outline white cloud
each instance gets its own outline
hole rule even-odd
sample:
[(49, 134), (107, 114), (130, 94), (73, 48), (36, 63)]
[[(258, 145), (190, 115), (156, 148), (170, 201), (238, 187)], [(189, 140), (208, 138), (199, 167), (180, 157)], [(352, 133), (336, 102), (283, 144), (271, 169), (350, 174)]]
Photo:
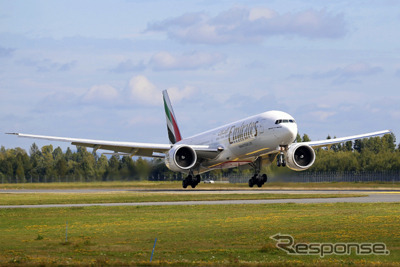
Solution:
[(95, 85), (90, 88), (84, 95), (82, 99), (84, 103), (96, 103), (101, 102), (101, 103), (105, 102), (116, 101), (120, 96), (118, 90), (113, 87), (109, 85)]
[(251, 8), (249, 15), (249, 19), (250, 21), (254, 21), (258, 19), (264, 18), (265, 19), (271, 19), (276, 16), (278, 15), (274, 10), (267, 8), (253, 8), (252, 10)]
[(232, 8), (213, 17), (211, 17), (203, 13), (188, 13), (176, 18), (168, 19), (148, 25), (147, 31), (155, 31), (166, 32), (170, 38), (176, 39), (183, 42), (216, 44), (229, 43), (241, 43), (262, 42), (266, 37), (283, 35), (298, 36), (310, 38), (338, 38), (343, 37), (346, 33), (346, 24), (342, 15), (333, 15), (324, 10), (317, 11), (312, 9), (293, 13), (279, 14), (274, 10), (266, 8)]
[(178, 55), (173, 55), (168, 52), (163, 51), (155, 54), (150, 61), (151, 67), (155, 70), (192, 70), (212, 67), (213, 66), (223, 61), (226, 57), (219, 53), (194, 52)]
[[(129, 87), (128, 85), (129, 93), (129, 98), (136, 103), (144, 105), (162, 105), (162, 96), (161, 92), (162, 90), (158, 88), (150, 81), (144, 75), (140, 75), (132, 78), (129, 82)], [(191, 86), (187, 86), (182, 89), (175, 87), (171, 87), (167, 89), (171, 100), (175, 103), (179, 102), (183, 99), (190, 97), (194, 93), (195, 89)]]
[(172, 101), (175, 103), (175, 102), (179, 102), (184, 99), (186, 99), (193, 95), (193, 94), (195, 91), (194, 87), (188, 86), (187, 86), (180, 90), (179, 88), (175, 87), (168, 88), (168, 93), (171, 100)]
[(140, 75), (132, 78), (129, 82), (128, 88), (129, 90), (129, 95), (130, 99), (137, 103), (153, 105), (158, 105), (162, 103), (162, 99), (161, 95), (160, 90), (157, 89), (155, 85), (148, 80), (144, 75)]

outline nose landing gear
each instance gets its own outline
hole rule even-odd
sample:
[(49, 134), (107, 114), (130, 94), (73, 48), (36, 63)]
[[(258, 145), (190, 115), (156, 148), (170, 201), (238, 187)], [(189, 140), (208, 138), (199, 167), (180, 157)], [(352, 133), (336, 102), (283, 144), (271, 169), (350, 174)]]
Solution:
[(281, 167), (285, 167), (286, 165), (286, 161), (284, 155), (284, 154), (282, 151), (277, 157), (277, 166), (279, 167), (283, 166)]
[(286, 163), (284, 151), (287, 151), (288, 150), (288, 146), (280, 146), (280, 152), (277, 156), (277, 166), (280, 167), (285, 167), (286, 165)]

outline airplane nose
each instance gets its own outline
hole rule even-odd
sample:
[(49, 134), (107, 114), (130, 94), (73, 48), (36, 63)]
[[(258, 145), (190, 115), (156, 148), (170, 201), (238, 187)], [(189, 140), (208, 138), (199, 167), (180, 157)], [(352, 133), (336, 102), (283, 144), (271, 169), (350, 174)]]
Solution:
[(295, 123), (288, 123), (290, 124), (285, 124), (284, 129), (284, 137), (282, 141), (284, 141), (285, 145), (288, 145), (294, 142), (296, 139), (298, 131), (297, 124)]
[(290, 125), (289, 129), (291, 137), (292, 142), (294, 142), (296, 140), (298, 132), (297, 124), (296, 123), (292, 123), (294, 124)]

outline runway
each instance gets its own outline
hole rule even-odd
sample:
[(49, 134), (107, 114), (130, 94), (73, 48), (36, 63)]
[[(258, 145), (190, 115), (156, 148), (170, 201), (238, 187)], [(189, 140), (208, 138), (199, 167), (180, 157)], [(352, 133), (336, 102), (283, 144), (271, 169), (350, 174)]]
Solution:
[(102, 203), (62, 204), (26, 205), (7, 205), (0, 206), (0, 208), (59, 208), (82, 207), (103, 206), (107, 207), (118, 206), (169, 206), (173, 205), (177, 206), (186, 205), (231, 205), (254, 204), (267, 204), (290, 203), (301, 204), (324, 203), (365, 203), (400, 202), (400, 189), (391, 190), (361, 189), (348, 189), (344, 190), (334, 189), (313, 190), (293, 189), (278, 189), (238, 190), (208, 190), (206, 189), (202, 190), (166, 189), (52, 189), (50, 190), (42, 189), (40, 190), (0, 190), (0, 198), (2, 194), (35, 193), (84, 193), (129, 192), (152, 193), (190, 194), (258, 194), (262, 193), (281, 194), (365, 194), (365, 197), (350, 197), (328, 198), (292, 199), (277, 199), (255, 200), (228, 200), (206, 201), (185, 201), (163, 202), (144, 202), (122, 203)]

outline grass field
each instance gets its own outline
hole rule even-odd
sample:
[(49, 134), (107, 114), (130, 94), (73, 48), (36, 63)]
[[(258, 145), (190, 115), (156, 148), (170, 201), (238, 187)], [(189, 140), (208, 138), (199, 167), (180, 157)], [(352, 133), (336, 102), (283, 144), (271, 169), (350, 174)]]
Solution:
[[(267, 264), (279, 266), (328, 265), (400, 265), (400, 203), (371, 203), (365, 204), (343, 203), (333, 204), (283, 204), (249, 205), (184, 206), (114, 207), (57, 208), (45, 209), (0, 209), (0, 265), (148, 265), (155, 237), (158, 239), (152, 263), (158, 265), (234, 265), (255, 266)], [(268, 237), (277, 233), (291, 234), (297, 242), (327, 242), (331, 243), (368, 242), (384, 242), (390, 251), (390, 255), (376, 255), (358, 256), (353, 254), (344, 256), (330, 255), (324, 257), (316, 256), (291, 256), (277, 249), (273, 240)], [(66, 243), (66, 222), (68, 222), (68, 239)]]
[[(0, 184), (0, 189), (73, 189), (96, 188), (125, 188), (127, 189), (131, 188), (142, 189), (144, 188), (149, 189), (182, 189), (182, 181), (164, 182), (138, 181), (130, 181), (128, 182), (82, 182), (66, 183), (31, 183), (9, 184)], [(231, 189), (242, 189), (255, 190), (266, 189), (293, 188), (291, 189), (300, 188), (304, 188), (313, 189), (317, 188), (322, 189), (335, 188), (339, 189), (354, 188), (364, 189), (365, 188), (371, 188), (400, 189), (400, 183), (384, 182), (323, 182), (319, 183), (265, 183), (262, 188), (249, 188), (247, 183), (232, 184), (228, 183), (224, 183), (206, 184), (202, 183), (197, 186), (195, 190), (208, 189), (214, 189), (218, 190)], [(188, 191), (194, 189), (187, 188)]]
[[(400, 266), (400, 203), (334, 203), (330, 204), (293, 204), (158, 206), (116, 207), (87, 207), (32, 209), (0, 209), (0, 265), (26, 266), (85, 265), (101, 266), (106, 265), (148, 265), (155, 237), (158, 239), (152, 265), (250, 266), (269, 265), (278, 266), (365, 265)], [(0, 205), (67, 203), (99, 203), (196, 200), (255, 199), (329, 197), (362, 196), (351, 194), (268, 194), (263, 192), (252, 194), (233, 194), (228, 191), (223, 194), (215, 194), (207, 191), (197, 195), (190, 189), (184, 194), (130, 191), (83, 193), (36, 193), (0, 194)], [(292, 235), (297, 243), (325, 242), (330, 243), (385, 243), (390, 255), (355, 255), (297, 256), (289, 255), (275, 247), (276, 242), (268, 237), (278, 233)], [(73, 189), (96, 188), (181, 189), (181, 182), (108, 182), (104, 183), (70, 183), (0, 185), (0, 189)], [(379, 188), (400, 189), (399, 185), (390, 183), (334, 183), (300, 184), (290, 183), (274, 184), (267, 184), (262, 188), (315, 189)], [(247, 184), (201, 184), (197, 189), (215, 190), (248, 189)], [(66, 222), (68, 226), (66, 239)]]

